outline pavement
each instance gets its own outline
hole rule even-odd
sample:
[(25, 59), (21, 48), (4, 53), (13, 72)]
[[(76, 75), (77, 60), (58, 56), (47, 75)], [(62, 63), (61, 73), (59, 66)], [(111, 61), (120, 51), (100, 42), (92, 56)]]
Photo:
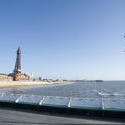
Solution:
[(119, 121), (113, 121), (96, 119), (84, 118), (73, 117), (66, 115), (67, 116), (61, 115), (42, 113), (40, 113), (25, 111), (10, 109), (0, 108), (0, 125), (92, 125), (103, 124), (101, 125), (110, 124), (114, 124), (112, 125), (121, 124), (125, 124), (125, 122), (123, 123)]

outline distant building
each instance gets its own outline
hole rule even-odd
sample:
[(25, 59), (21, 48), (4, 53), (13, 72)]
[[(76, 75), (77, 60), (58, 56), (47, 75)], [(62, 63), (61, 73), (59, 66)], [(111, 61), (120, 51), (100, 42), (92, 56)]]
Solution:
[(27, 74), (22, 74), (21, 71), (21, 53), (20, 46), (17, 51), (17, 56), (15, 66), (13, 73), (11, 73), (8, 75), (4, 74), (0, 74), (0, 80), (12, 80), (16, 81), (23, 80), (31, 80), (30, 76), (26, 75)]
[(8, 74), (0, 74), (0, 80), (4, 80), (11, 81), (13, 80), (13, 77), (11, 76), (6, 75)]

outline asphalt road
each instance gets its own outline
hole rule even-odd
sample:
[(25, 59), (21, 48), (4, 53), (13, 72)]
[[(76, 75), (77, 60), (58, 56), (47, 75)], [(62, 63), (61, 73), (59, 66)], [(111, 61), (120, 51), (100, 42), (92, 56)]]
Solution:
[(96, 124), (94, 125), (99, 124), (125, 124), (125, 123), (124, 123), (109, 121), (95, 119), (81, 118), (72, 117), (70, 116), (71, 117), (66, 116), (62, 116), (50, 114), (45, 114), (44, 112), (44, 114), (29, 112), (23, 111), (19, 111), (18, 109), (18, 111), (11, 109), (4, 109), (0, 108), (0, 125), (87, 125)]

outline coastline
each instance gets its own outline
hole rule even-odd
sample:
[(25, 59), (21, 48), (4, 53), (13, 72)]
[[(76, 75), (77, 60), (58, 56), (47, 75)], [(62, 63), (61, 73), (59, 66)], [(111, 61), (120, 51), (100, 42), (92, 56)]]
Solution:
[(60, 81), (54, 82), (50, 82), (36, 81), (0, 81), (0, 89), (14, 88), (21, 88), (26, 87), (39, 86), (46, 85), (59, 84), (70, 83), (68, 82), (64, 82)]

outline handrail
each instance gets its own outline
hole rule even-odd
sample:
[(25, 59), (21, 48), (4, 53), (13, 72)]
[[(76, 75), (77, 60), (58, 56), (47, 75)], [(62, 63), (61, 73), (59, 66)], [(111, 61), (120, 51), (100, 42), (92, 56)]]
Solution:
[[(0, 101), (14, 102), (17, 103), (35, 103), (39, 105), (44, 105), (48, 104), (55, 105), (66, 106), (67, 108), (70, 107), (75, 107), (92, 108), (99, 108), (103, 110), (105, 110), (110, 108), (114, 109), (118, 109), (122, 110), (121, 109), (125, 110), (125, 99), (123, 98), (122, 98), (118, 100), (120, 101), (116, 100), (118, 102), (114, 105), (117, 107), (111, 107), (115, 102), (112, 102), (112, 99), (107, 98), (107, 99), (102, 96), (100, 97), (102, 98), (87, 98), (67, 97), (51, 96), (46, 96), (34, 95), (18, 94), (12, 94), (4, 93), (0, 93)], [(123, 105), (121, 106), (123, 107), (119, 108), (120, 106), (119, 105), (117, 106), (117, 103)], [(96, 106), (96, 100), (98, 104)], [(89, 103), (88, 104), (88, 105), (85, 104)], [(111, 103), (110, 104), (110, 105), (107, 104)], [(101, 105), (98, 105), (99, 104)]]

